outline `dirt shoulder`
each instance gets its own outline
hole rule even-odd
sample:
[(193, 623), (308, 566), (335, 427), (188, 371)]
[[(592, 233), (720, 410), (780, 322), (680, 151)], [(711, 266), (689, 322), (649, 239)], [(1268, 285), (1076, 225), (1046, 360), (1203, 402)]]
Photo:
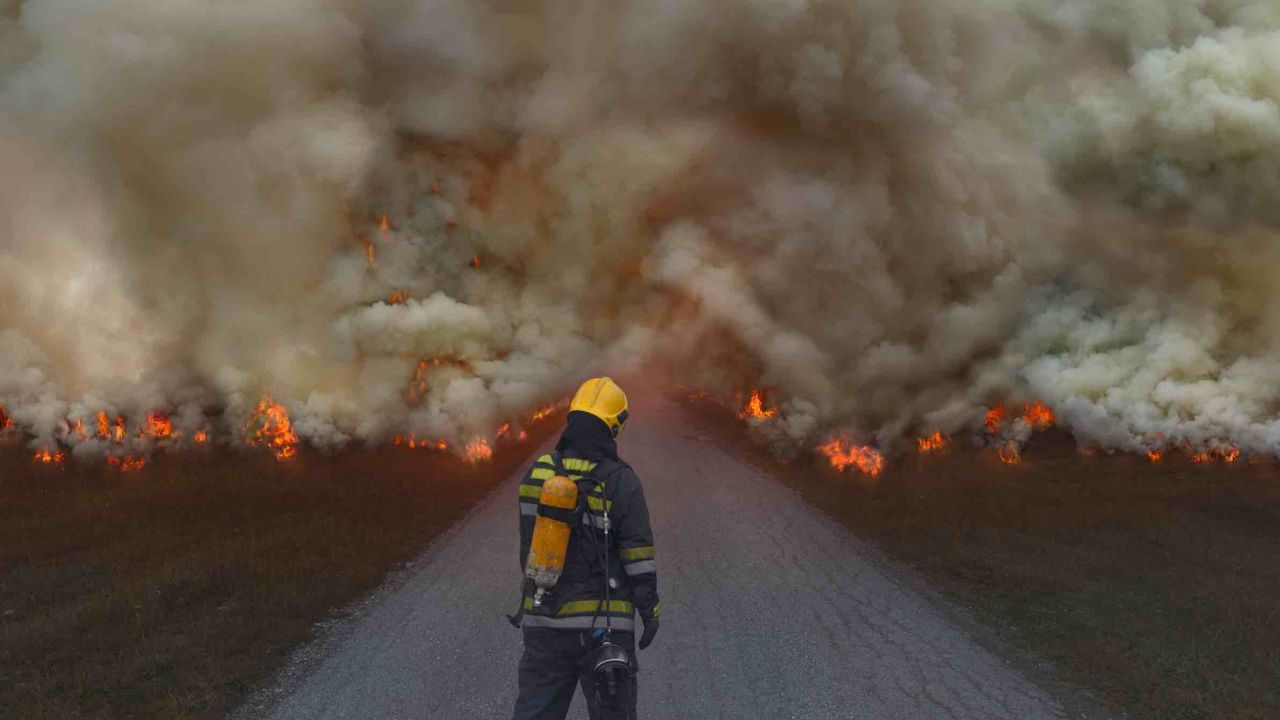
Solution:
[(103, 466), (67, 464), (64, 468), (33, 467), (25, 450), (0, 450), (0, 706), (10, 718), (150, 717), (161, 718), (219, 718), (281, 669), (296, 646), (312, 637), (318, 623), (335, 619), (457, 521), (523, 462), (532, 448), (556, 430), (547, 420), (529, 429), (528, 440), (499, 447), (492, 462), (471, 466), (443, 453), (402, 448), (349, 451), (327, 457), (306, 453), (287, 463), (253, 452), (196, 453), (159, 457), (138, 472), (124, 473)]
[[(942, 453), (904, 455), (890, 460), (881, 477), (837, 473), (811, 455), (782, 462), (749, 440), (737, 424), (735, 449), (767, 468), (834, 519), (934, 586), (960, 616), (976, 619), (1000, 642), (1019, 649), (1030, 671), (1091, 692), (1131, 717), (1156, 720), (1201, 718), (1242, 720), (1280, 717), (1280, 529), (1280, 473), (1274, 464), (1196, 464), (1182, 457), (1167, 457), (1157, 465), (1135, 456), (1080, 455), (1069, 437), (1051, 432), (1034, 439), (1018, 465), (1005, 465), (991, 452), (953, 444)], [(727, 428), (736, 422), (716, 407), (698, 403), (695, 411)], [(1074, 699), (1079, 707), (1090, 706), (1089, 694)]]

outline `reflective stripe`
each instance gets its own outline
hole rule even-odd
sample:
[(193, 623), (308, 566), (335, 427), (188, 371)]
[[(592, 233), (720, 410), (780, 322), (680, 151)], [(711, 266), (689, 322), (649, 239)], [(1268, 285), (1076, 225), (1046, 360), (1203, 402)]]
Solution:
[(554, 457), (550, 454), (545, 454), (539, 457), (536, 462), (545, 464), (548, 466), (554, 466)]
[(522, 502), (520, 505), (520, 514), (528, 516), (536, 516), (538, 511), (538, 504), (534, 503)]
[[(593, 614), (598, 612), (605, 603), (599, 599), (585, 599), (565, 602), (557, 612), (557, 617), (562, 617), (589, 613)], [(612, 614), (622, 615), (631, 614), (634, 610), (633, 605), (630, 601), (613, 599), (608, 602), (608, 611)], [(533, 598), (525, 595), (523, 602), (525, 609), (530, 611), (533, 607)]]
[(655, 550), (653, 546), (642, 546), (631, 548), (621, 548), (619, 552), (622, 560), (627, 561), (632, 561), (650, 559), (655, 557)]
[(582, 458), (564, 458), (562, 462), (564, 468), (568, 470), (577, 471), (588, 471), (594, 469), (598, 464)]
[[(537, 615), (525, 614), (522, 621), (522, 627), (539, 627), (563, 629), (589, 629), (593, 627), (604, 629), (606, 623), (605, 616), (586, 615), (566, 617), (550, 617)], [(608, 622), (612, 629), (621, 632), (634, 632), (634, 619), (630, 617), (610, 616)]]
[(658, 618), (660, 611), (660, 602), (654, 605), (653, 612), (653, 617)]
[(530, 479), (544, 480), (549, 479), (554, 476), (554, 470), (543, 467), (535, 467), (530, 474)]
[(521, 483), (519, 487), (519, 493), (520, 497), (539, 499), (542, 491), (542, 487), (535, 485), (525, 484)]
[(592, 495), (588, 495), (587, 500), (588, 506), (591, 510), (599, 512), (607, 509), (611, 511), (613, 502), (610, 500), (606, 500)]
[(624, 565), (624, 569), (629, 576), (632, 576), (647, 573), (656, 573), (656, 561), (652, 560), (646, 560)]

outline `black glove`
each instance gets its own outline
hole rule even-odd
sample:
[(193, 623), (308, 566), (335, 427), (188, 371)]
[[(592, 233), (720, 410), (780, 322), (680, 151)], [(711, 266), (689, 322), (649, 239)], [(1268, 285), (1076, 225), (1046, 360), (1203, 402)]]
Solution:
[(644, 630), (642, 636), (639, 641), (639, 649), (644, 650), (651, 644), (659, 629), (659, 620), (656, 617), (652, 618), (644, 619)]

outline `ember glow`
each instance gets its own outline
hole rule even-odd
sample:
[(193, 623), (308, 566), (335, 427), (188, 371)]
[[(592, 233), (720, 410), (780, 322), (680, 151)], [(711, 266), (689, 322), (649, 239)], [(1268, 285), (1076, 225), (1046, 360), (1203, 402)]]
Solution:
[(937, 451), (943, 449), (947, 444), (947, 438), (939, 432), (934, 432), (931, 436), (916, 438), (919, 453), (925, 453)]
[(493, 452), (488, 442), (482, 438), (475, 438), (466, 444), (463, 457), (468, 462), (474, 464), (484, 461), (488, 461), (492, 458)]
[(1021, 449), (1019, 445), (1012, 441), (1000, 444), (997, 450), (997, 454), (1000, 460), (1007, 464), (1017, 464), (1021, 462)]
[(1154, 448), (1146, 450), (1146, 455), (1149, 461), (1153, 463), (1159, 463), (1163, 458), (1164, 454), (1161, 449)]
[(125, 472), (131, 472), (140, 470), (145, 466), (146, 462), (145, 458), (132, 456), (107, 456), (106, 461), (107, 465)]
[(765, 407), (763, 393), (759, 390), (753, 390), (748, 400), (745, 405), (739, 412), (739, 417), (743, 419), (753, 419), (762, 420), (775, 418), (778, 414), (777, 408)]
[(36, 452), (33, 457), (33, 462), (41, 464), (61, 464), (65, 458), (65, 453), (61, 450), (50, 450), (48, 447)]
[(398, 446), (402, 446), (412, 450), (421, 449), (433, 449), (441, 451), (446, 451), (449, 446), (447, 442), (443, 440), (420, 439), (415, 434), (409, 434), (405, 435), (397, 435), (394, 440), (394, 445)]
[(13, 426), (13, 422), (9, 415), (4, 405), (0, 405), (0, 432)]
[(252, 416), (246, 428), (249, 444), (264, 446), (270, 449), (278, 460), (286, 460), (296, 456), (299, 439), (293, 429), (287, 410), (267, 397), (262, 399), (255, 408)]
[(402, 290), (397, 290), (388, 296), (387, 303), (391, 305), (403, 305), (407, 299), (407, 293)]
[(884, 467), (884, 458), (878, 451), (869, 446), (855, 446), (851, 444), (846, 444), (842, 439), (834, 439), (823, 445), (819, 446), (818, 451), (827, 458), (833, 468), (840, 472), (844, 472), (846, 468), (855, 467), (864, 473), (873, 477), (879, 476)]
[(407, 403), (411, 406), (416, 406), (421, 403), (426, 396), (430, 389), (427, 377), (428, 370), (434, 365), (429, 361), (424, 360), (419, 362), (414, 372), (414, 375), (405, 391), (405, 398)]
[(205, 429), (200, 429), (195, 432), (192, 437), (193, 441), (197, 444), (205, 444), (208, 440), (208, 433)]

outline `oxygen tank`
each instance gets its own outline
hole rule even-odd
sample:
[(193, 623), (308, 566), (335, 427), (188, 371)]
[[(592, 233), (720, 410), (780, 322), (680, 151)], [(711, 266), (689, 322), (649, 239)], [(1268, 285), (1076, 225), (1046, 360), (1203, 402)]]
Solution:
[(540, 607), (547, 593), (558, 581), (564, 566), (571, 531), (570, 522), (577, 505), (577, 485), (565, 476), (554, 476), (543, 483), (532, 539), (526, 564), (526, 576), (534, 581), (536, 588), (533, 603), (535, 607)]

